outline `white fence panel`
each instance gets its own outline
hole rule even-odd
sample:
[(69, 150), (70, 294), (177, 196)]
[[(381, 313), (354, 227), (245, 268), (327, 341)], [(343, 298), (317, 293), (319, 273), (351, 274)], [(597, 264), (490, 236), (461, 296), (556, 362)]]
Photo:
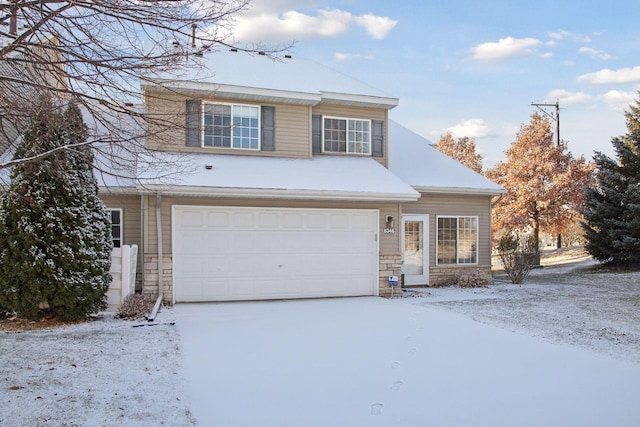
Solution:
[(113, 249), (111, 256), (111, 267), (110, 272), (112, 279), (107, 295), (108, 311), (117, 311), (127, 296), (135, 292), (138, 246), (136, 245), (123, 245), (122, 247)]

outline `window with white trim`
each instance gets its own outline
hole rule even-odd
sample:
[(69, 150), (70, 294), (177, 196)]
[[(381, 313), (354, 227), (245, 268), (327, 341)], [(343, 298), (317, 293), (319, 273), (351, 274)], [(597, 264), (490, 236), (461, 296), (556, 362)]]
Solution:
[(328, 152), (337, 152), (363, 154), (371, 154), (371, 120), (339, 118), (333, 117), (323, 117), (323, 151)]
[(107, 210), (111, 225), (111, 234), (114, 248), (120, 248), (122, 244), (123, 229), (122, 225), (123, 215), (123, 210), (118, 208), (119, 209), (107, 209)]
[(221, 104), (203, 103), (203, 135), (202, 142), (205, 147), (218, 147), (227, 148), (260, 150), (260, 106), (232, 104)]
[(478, 217), (454, 216), (437, 216), (437, 264), (445, 265), (472, 264), (477, 264), (478, 230)]

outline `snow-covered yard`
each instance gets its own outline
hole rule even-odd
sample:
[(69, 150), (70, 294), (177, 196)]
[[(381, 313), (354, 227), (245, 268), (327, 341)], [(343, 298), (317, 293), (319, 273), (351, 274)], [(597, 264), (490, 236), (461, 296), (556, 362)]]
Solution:
[(218, 425), (223, 426), (403, 426), (426, 425), (451, 426), (565, 426), (640, 425), (640, 410), (635, 399), (640, 378), (640, 274), (580, 271), (571, 266), (537, 269), (526, 285), (516, 286), (500, 282), (486, 289), (428, 289), (416, 297), (400, 299), (363, 298), (246, 303), (188, 304), (162, 310), (155, 324), (115, 320), (109, 314), (93, 322), (50, 330), (0, 333), (0, 426), (158, 426)]
[(424, 296), (418, 303), (427, 306), (454, 311), (470, 317), (479, 322), (498, 326), (505, 329), (526, 335), (543, 338), (549, 341), (567, 344), (620, 359), (640, 364), (640, 272), (604, 272), (596, 268), (593, 261), (586, 261), (533, 270), (524, 285), (514, 285), (508, 282), (505, 277), (499, 276), (495, 284), (487, 288), (471, 289), (428, 289), (417, 293)]
[(185, 381), (181, 371), (181, 344), (174, 325), (162, 323), (151, 327), (141, 322), (114, 320), (112, 315), (105, 315), (102, 319), (83, 324), (73, 325), (49, 330), (0, 333), (0, 426), (44, 427), (49, 426), (184, 426), (193, 425), (185, 392)]

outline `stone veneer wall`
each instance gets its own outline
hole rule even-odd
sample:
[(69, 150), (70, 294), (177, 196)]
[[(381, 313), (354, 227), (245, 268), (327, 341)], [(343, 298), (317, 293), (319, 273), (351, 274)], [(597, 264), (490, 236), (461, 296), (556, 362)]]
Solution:
[[(392, 289), (388, 283), (388, 276), (397, 276), (399, 281), (400, 282), (401, 276), (401, 253), (395, 253), (393, 254), (380, 254), (379, 259), (379, 295), (385, 297), (390, 297), (392, 293)], [(401, 283), (393, 289), (394, 296), (399, 296), (401, 293)]]
[[(388, 283), (388, 276), (397, 276), (400, 281), (401, 273), (401, 254), (397, 253), (395, 254), (381, 254), (379, 258), (379, 295), (385, 297), (391, 296), (392, 290)], [(158, 278), (157, 263), (158, 255), (144, 255), (144, 281), (142, 289), (144, 294), (157, 298), (158, 294)], [(163, 257), (163, 268), (162, 279), (163, 287), (163, 301), (166, 303), (171, 303), (173, 290), (172, 279), (172, 256), (166, 253)], [(397, 287), (393, 290), (394, 295), (400, 295), (401, 291), (400, 282)]]
[(491, 266), (483, 266), (473, 265), (471, 266), (431, 266), (429, 270), (429, 279), (430, 285), (448, 285), (453, 282), (458, 274), (463, 273), (467, 273), (480, 272), (487, 275), (488, 277), (492, 277), (492, 273)]
[[(157, 298), (158, 294), (158, 254), (149, 255), (145, 254), (144, 257), (144, 281), (142, 289), (143, 294), (152, 296), (153, 298)], [(172, 281), (172, 254), (163, 254), (163, 270), (162, 274), (163, 294), (163, 302), (168, 303), (172, 303), (173, 286)]]

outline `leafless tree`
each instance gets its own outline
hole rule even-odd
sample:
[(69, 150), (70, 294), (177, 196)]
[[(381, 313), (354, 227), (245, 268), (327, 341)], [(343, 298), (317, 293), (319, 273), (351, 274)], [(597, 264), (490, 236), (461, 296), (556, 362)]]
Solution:
[[(181, 72), (201, 66), (200, 61), (204, 53), (233, 47), (246, 52), (265, 51), (273, 54), (278, 48), (267, 49), (263, 46), (236, 46), (232, 37), (233, 18), (248, 6), (248, 0), (178, 0), (156, 1), (124, 0), (0, 0), (0, 149), (0, 153), (7, 151), (15, 141), (31, 114), (30, 109), (36, 96), (47, 96), (63, 100), (73, 98), (84, 110), (91, 133), (90, 142), (107, 157), (120, 156), (130, 158), (131, 151), (140, 148), (141, 134), (150, 120), (155, 120), (153, 129), (161, 133), (164, 127), (175, 126), (175, 121), (146, 117), (141, 107), (140, 83), (171, 71), (178, 79)], [(0, 169), (8, 167), (16, 162), (6, 157), (0, 159)]]

